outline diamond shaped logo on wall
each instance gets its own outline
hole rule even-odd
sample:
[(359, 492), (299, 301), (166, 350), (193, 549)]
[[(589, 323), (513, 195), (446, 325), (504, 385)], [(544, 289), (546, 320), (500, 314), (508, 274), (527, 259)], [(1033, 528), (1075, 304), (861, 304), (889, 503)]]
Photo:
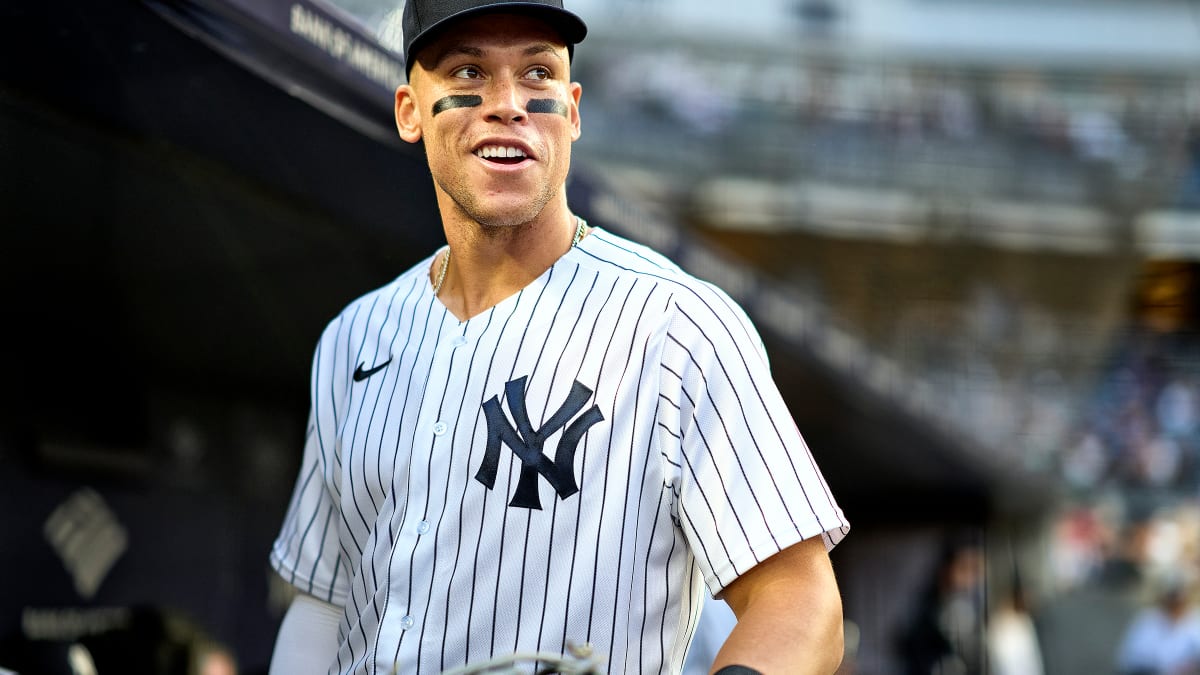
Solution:
[(44, 524), (43, 531), (47, 540), (56, 551), (73, 580), (77, 592), (85, 599), (92, 599), (111, 569), (127, 548), (128, 534), (99, 493), (89, 488), (82, 488), (74, 493), (53, 511)]

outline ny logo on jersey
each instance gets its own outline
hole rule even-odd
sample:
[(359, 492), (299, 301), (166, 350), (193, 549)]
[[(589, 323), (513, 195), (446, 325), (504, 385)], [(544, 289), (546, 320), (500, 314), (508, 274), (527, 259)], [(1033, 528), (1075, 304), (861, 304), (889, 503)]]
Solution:
[[(579, 491), (574, 475), (574, 459), (579, 442), (590, 427), (605, 418), (596, 404), (567, 425), (568, 421), (582, 409), (593, 392), (581, 383), (575, 381), (567, 398), (553, 415), (539, 428), (534, 430), (528, 416), (525, 398), (526, 376), (506, 383), (505, 394), (516, 428), (509, 424), (496, 395), (483, 403), (488, 429), (488, 438), (484, 459), (475, 478), (489, 489), (494, 489), (502, 444), (507, 445), (522, 462), (519, 481), (509, 506), (541, 510), (537, 480), (539, 474), (547, 480), (562, 500)], [(558, 442), (553, 461), (542, 452), (545, 441), (565, 426), (565, 430)]]

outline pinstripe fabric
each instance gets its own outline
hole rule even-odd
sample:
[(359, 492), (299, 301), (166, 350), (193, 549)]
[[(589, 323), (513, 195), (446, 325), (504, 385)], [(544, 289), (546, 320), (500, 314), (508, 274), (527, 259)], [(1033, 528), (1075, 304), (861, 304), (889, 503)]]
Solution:
[[(315, 353), (307, 441), (294, 495), (270, 558), (276, 570), (300, 589), (347, 608), (339, 630), (340, 652), (329, 673), (431, 673), (515, 651), (564, 651), (568, 642), (588, 642), (606, 656), (609, 672), (679, 672), (698, 616), (702, 592), (716, 592), (756, 563), (800, 539), (821, 535), (832, 548), (849, 529), (771, 380), (758, 334), (728, 296), (639, 245), (597, 229), (527, 288), (477, 317), (461, 323), (434, 298), (428, 280), (429, 258), (390, 284), (351, 303), (324, 331)], [(512, 445), (540, 445), (545, 467), (565, 463), (557, 493), (547, 476), (528, 469)], [(532, 478), (538, 508), (512, 506)], [(360, 382), (351, 374), (388, 363)], [(490, 460), (495, 474), (491, 489), (483, 478)]]

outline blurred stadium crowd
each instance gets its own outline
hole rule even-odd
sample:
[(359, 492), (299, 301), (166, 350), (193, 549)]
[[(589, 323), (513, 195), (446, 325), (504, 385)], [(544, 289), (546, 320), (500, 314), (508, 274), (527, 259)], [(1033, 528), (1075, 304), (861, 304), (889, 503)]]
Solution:
[(1137, 188), (1138, 206), (1154, 204), (1200, 208), (1200, 123), (1195, 122), (1200, 103), (1200, 77), (1179, 73), (1137, 73), (1040, 70), (1036, 67), (966, 66), (942, 63), (897, 62), (821, 53), (754, 52), (670, 44), (652, 46), (592, 45), (580, 55), (592, 128), (581, 141), (590, 156), (651, 166), (667, 172), (710, 172), (833, 181), (891, 189), (906, 188), (926, 196), (1007, 197), (1041, 201), (1110, 203), (1116, 187)]

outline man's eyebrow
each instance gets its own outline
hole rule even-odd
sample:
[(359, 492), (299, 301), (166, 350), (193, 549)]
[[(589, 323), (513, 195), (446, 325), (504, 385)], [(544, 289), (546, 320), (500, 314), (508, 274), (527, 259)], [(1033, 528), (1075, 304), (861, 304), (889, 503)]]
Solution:
[(485, 53), (481, 49), (460, 43), (455, 43), (449, 45), (442, 50), (434, 54), (432, 60), (431, 69), (435, 69), (439, 67), (444, 60), (454, 55), (464, 55), (476, 58), (482, 58)]
[(558, 50), (554, 44), (546, 42), (548, 43), (540, 43), (532, 45), (525, 49), (523, 53), (526, 56), (533, 56), (545, 53), (551, 53), (556, 56), (558, 56)]

